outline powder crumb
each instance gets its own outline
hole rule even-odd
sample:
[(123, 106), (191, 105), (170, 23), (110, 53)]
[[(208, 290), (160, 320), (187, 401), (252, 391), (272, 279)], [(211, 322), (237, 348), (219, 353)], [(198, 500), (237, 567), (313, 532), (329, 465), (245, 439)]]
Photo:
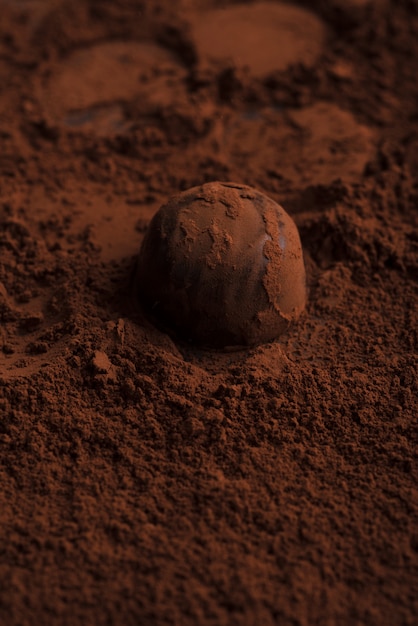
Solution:
[(101, 351), (95, 351), (95, 352), (92, 358), (92, 366), (94, 371), (99, 374), (107, 374), (112, 370), (112, 365), (106, 353)]

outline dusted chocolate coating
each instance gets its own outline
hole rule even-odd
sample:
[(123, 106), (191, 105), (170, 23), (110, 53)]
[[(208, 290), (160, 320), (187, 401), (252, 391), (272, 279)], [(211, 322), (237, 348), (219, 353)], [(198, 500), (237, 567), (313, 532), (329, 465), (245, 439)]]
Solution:
[(306, 300), (305, 272), (301, 244), (296, 226), (284, 209), (262, 193), (243, 185), (231, 183), (212, 182), (188, 190), (173, 197), (154, 216), (145, 235), (138, 258), (135, 277), (136, 294), (145, 311), (161, 326), (184, 339), (206, 347), (247, 346), (271, 341), (280, 335), (292, 320), (296, 319), (304, 308)]

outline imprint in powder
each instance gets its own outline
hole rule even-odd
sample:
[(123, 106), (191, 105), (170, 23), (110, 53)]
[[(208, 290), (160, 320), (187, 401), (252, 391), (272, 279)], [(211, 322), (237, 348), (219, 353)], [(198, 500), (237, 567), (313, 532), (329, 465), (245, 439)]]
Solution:
[(125, 122), (121, 104), (134, 100), (142, 101), (144, 109), (148, 106), (157, 107), (175, 101), (178, 96), (183, 94), (183, 79), (186, 72), (174, 55), (159, 45), (148, 43), (115, 41), (95, 45), (77, 50), (57, 67), (45, 88), (42, 97), (46, 111), (60, 122), (77, 129), (96, 130), (98, 134), (104, 134), (107, 128), (109, 132), (122, 129)]
[(325, 26), (312, 12), (294, 6), (270, 2), (261, 2), (255, 5), (237, 5), (222, 9), (216, 9), (201, 13), (192, 20), (192, 35), (200, 60), (227, 60), (239, 67), (247, 66), (253, 76), (261, 77), (275, 71), (284, 70), (294, 64), (302, 64), (309, 67), (314, 65), (321, 53), (325, 35)]
[(299, 185), (318, 184), (328, 184), (339, 178), (346, 182), (354, 182), (361, 176), (368, 161), (373, 157), (375, 146), (373, 130), (360, 124), (351, 113), (342, 110), (335, 105), (327, 103), (319, 103), (310, 107), (281, 111), (270, 109), (262, 110), (251, 115), (237, 115), (225, 125), (225, 140), (221, 145), (228, 158), (232, 158), (238, 167), (245, 167), (248, 159), (261, 170), (273, 170)]

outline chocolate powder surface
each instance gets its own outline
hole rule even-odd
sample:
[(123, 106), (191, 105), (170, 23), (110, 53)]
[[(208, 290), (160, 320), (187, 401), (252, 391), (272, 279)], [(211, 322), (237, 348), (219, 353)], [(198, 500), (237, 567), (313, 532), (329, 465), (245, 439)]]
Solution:
[[(285, 3), (169, 0), (96, 2), (91, 0), (0, 1), (0, 329), (0, 623), (9, 626), (154, 625), (415, 626), (418, 620), (418, 492), (417, 488), (418, 134), (418, 9), (411, 0), (339, 0)], [(131, 297), (130, 279), (144, 234), (157, 209), (173, 195), (211, 181), (232, 181), (255, 188), (283, 206), (298, 226), (304, 251), (309, 294), (305, 314), (276, 341), (235, 353), (210, 352), (176, 342), (137, 313)], [(256, 41), (257, 55), (248, 53)]]

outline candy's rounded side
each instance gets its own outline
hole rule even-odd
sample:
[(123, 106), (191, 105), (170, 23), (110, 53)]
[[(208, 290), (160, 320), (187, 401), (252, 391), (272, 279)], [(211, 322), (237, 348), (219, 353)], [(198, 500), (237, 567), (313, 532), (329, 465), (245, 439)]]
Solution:
[(277, 338), (302, 312), (306, 303), (306, 283), (302, 249), (296, 225), (282, 207), (263, 194), (249, 187), (233, 183), (214, 182), (190, 189), (173, 197), (155, 214), (144, 237), (137, 261), (134, 279), (135, 297), (145, 312), (156, 325), (184, 340), (203, 347), (217, 349), (229, 346), (250, 346), (268, 342)]

